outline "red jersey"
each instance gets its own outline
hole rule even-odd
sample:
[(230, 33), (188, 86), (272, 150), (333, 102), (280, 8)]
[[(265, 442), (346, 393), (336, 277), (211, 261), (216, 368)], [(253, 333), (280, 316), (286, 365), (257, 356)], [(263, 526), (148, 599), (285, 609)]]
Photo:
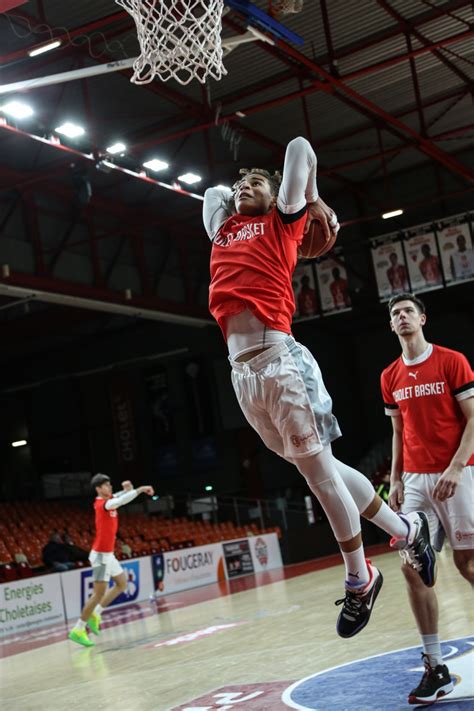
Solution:
[[(401, 356), (383, 371), (381, 377), (381, 385), (386, 415), (400, 415), (403, 419), (403, 471), (415, 473), (438, 473), (444, 471), (451, 461), (458, 447), (465, 427), (466, 421), (457, 401), (474, 396), (474, 381), (472, 369), (464, 355), (456, 351), (434, 345), (429, 355), (422, 362), (412, 365), (406, 365)], [(474, 453), (469, 460), (468, 465), (474, 464)]]
[(342, 308), (350, 305), (350, 300), (348, 292), (348, 284), (347, 280), (341, 278), (337, 278), (330, 284), (330, 288), (335, 308)]
[(298, 300), (299, 316), (305, 316), (313, 315), (316, 313), (317, 307), (316, 293), (314, 289), (301, 290), (298, 296)]
[(390, 283), (393, 292), (400, 291), (406, 291), (408, 288), (407, 272), (404, 265), (398, 265), (396, 266), (392, 266), (387, 269), (387, 277)]
[(118, 528), (118, 513), (117, 509), (107, 510), (104, 505), (108, 499), (97, 497), (94, 503), (96, 535), (92, 547), (93, 550), (105, 553), (114, 551), (115, 545), (115, 541)]
[(213, 241), (210, 264), (211, 280), (209, 295), (209, 308), (226, 338), (225, 324), (226, 318), (249, 309), (257, 319), (269, 327), (289, 334), (295, 306), (292, 278), (297, 259), (297, 249), (303, 238), (303, 231), (306, 220), (306, 207), (291, 215), (283, 214), (275, 207), (269, 213), (251, 217), (239, 214), (229, 217), (221, 227)]
[(424, 258), (420, 263), (419, 267), (427, 285), (433, 285), (440, 284), (442, 280), (438, 258), (434, 255)]

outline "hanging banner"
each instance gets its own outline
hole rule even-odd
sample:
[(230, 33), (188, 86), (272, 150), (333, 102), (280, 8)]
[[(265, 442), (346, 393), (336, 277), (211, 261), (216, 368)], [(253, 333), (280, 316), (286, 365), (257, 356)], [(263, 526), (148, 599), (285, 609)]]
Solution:
[(348, 287), (347, 273), (344, 264), (342, 254), (338, 254), (333, 257), (322, 257), (316, 265), (316, 269), (317, 279), (321, 301), (322, 313), (327, 314), (351, 310), (351, 302)]
[(319, 301), (316, 288), (316, 281), (313, 267), (310, 263), (298, 262), (294, 272), (292, 281), (295, 298), (296, 309), (294, 321), (298, 321), (307, 318), (313, 318), (319, 316)]
[(433, 290), (443, 287), (443, 279), (441, 265), (436, 237), (431, 224), (427, 225), (420, 225), (404, 232), (405, 238), (404, 245), (410, 282), (413, 293)]
[(437, 233), (441, 256), (442, 263), (446, 284), (451, 285), (468, 280), (474, 279), (474, 252), (471, 232), (469, 222), (465, 221), (467, 216), (463, 214), (441, 221), (438, 225)]
[(407, 267), (405, 261), (405, 257), (399, 233), (394, 233), (382, 236), (371, 241), (371, 248), (374, 271), (379, 295), (381, 301), (388, 301), (391, 297), (400, 293), (410, 291)]
[(167, 369), (162, 366), (156, 366), (146, 379), (147, 395), (151, 423), (152, 441), (152, 474), (159, 479), (174, 477), (179, 469), (179, 456), (176, 442), (175, 423), (173, 414), (175, 409), (172, 402), (169, 386)]
[(109, 383), (109, 390), (115, 436), (117, 458), (121, 477), (132, 480), (138, 476), (142, 470), (136, 433), (135, 421), (133, 384), (125, 373), (111, 376)]

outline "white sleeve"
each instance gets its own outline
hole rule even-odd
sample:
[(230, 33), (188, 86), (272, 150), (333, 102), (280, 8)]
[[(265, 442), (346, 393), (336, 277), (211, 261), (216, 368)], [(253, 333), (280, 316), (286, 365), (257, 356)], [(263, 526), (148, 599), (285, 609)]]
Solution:
[(278, 209), (284, 214), (293, 214), (304, 208), (307, 203), (315, 202), (319, 196), (316, 182), (317, 164), (316, 155), (308, 141), (302, 137), (298, 137), (290, 141), (286, 149), (282, 181), (279, 191), (277, 202)]
[(232, 195), (232, 190), (229, 188), (214, 188), (209, 188), (205, 191), (203, 209), (203, 222), (208, 235), (211, 241), (213, 241), (218, 231), (224, 222), (230, 217), (232, 213), (229, 208), (229, 201)]
[(134, 500), (138, 496), (138, 492), (134, 489), (128, 491), (124, 491), (113, 495), (113, 497), (107, 500), (104, 506), (105, 509), (110, 510), (116, 509)]

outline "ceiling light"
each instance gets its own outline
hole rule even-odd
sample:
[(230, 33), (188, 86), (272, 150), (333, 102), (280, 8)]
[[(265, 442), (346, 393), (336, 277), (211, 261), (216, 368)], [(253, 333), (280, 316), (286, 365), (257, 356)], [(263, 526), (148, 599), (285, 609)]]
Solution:
[(156, 172), (166, 169), (169, 167), (168, 163), (167, 163), (156, 158), (155, 158), (143, 163), (144, 167)]
[(12, 101), (2, 106), (2, 112), (15, 118), (20, 119), (26, 118), (30, 116), (34, 113), (32, 108), (28, 105), (17, 101)]
[(237, 116), (241, 118), (247, 117), (245, 113), (240, 111), (236, 111), (235, 114)]
[(70, 122), (66, 122), (60, 126), (55, 128), (55, 131), (60, 134), (62, 134), (70, 138), (74, 138), (82, 135), (85, 133), (85, 129), (78, 125), (74, 124)]
[(211, 491), (213, 490), (213, 486), (211, 485), (206, 485), (205, 487), (205, 491)]
[(387, 219), (398, 216), (403, 214), (403, 210), (402, 209), (398, 209), (385, 213), (383, 213), (382, 216), (383, 219)]
[(201, 181), (201, 176), (189, 172), (180, 176), (178, 176), (178, 180), (187, 184), (191, 185)]
[(13, 447), (19, 447), (27, 445), (27, 441), (23, 439), (24, 440), (20, 440), (12, 442), (11, 445)]
[(37, 48), (28, 52), (29, 56), (32, 57), (39, 55), (52, 50), (60, 46), (61, 44), (61, 40), (57, 40)]
[(106, 151), (111, 154), (124, 153), (126, 149), (126, 145), (120, 142), (118, 142), (106, 148)]

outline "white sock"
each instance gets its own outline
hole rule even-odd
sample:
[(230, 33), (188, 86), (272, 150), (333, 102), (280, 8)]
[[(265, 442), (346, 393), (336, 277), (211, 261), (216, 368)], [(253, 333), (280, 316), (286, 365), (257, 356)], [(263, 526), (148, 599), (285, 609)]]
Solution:
[(369, 582), (370, 576), (365, 557), (363, 546), (360, 546), (357, 550), (350, 552), (341, 551), (344, 560), (346, 571), (346, 586), (352, 588), (364, 587)]
[(75, 629), (81, 630), (85, 630), (86, 626), (86, 622), (84, 622), (80, 617), (75, 624)]
[(99, 604), (97, 604), (93, 612), (98, 615), (102, 615), (101, 614), (104, 608)]
[(429, 662), (433, 668), (444, 663), (443, 662), (440, 641), (438, 634), (429, 634), (425, 635), (421, 635), (423, 647), (424, 655), (425, 653), (428, 657)]
[(369, 520), (387, 533), (396, 538), (406, 538), (408, 533), (408, 529), (407, 525), (402, 518), (393, 511), (386, 503), (382, 502), (381, 506), (375, 515)]

